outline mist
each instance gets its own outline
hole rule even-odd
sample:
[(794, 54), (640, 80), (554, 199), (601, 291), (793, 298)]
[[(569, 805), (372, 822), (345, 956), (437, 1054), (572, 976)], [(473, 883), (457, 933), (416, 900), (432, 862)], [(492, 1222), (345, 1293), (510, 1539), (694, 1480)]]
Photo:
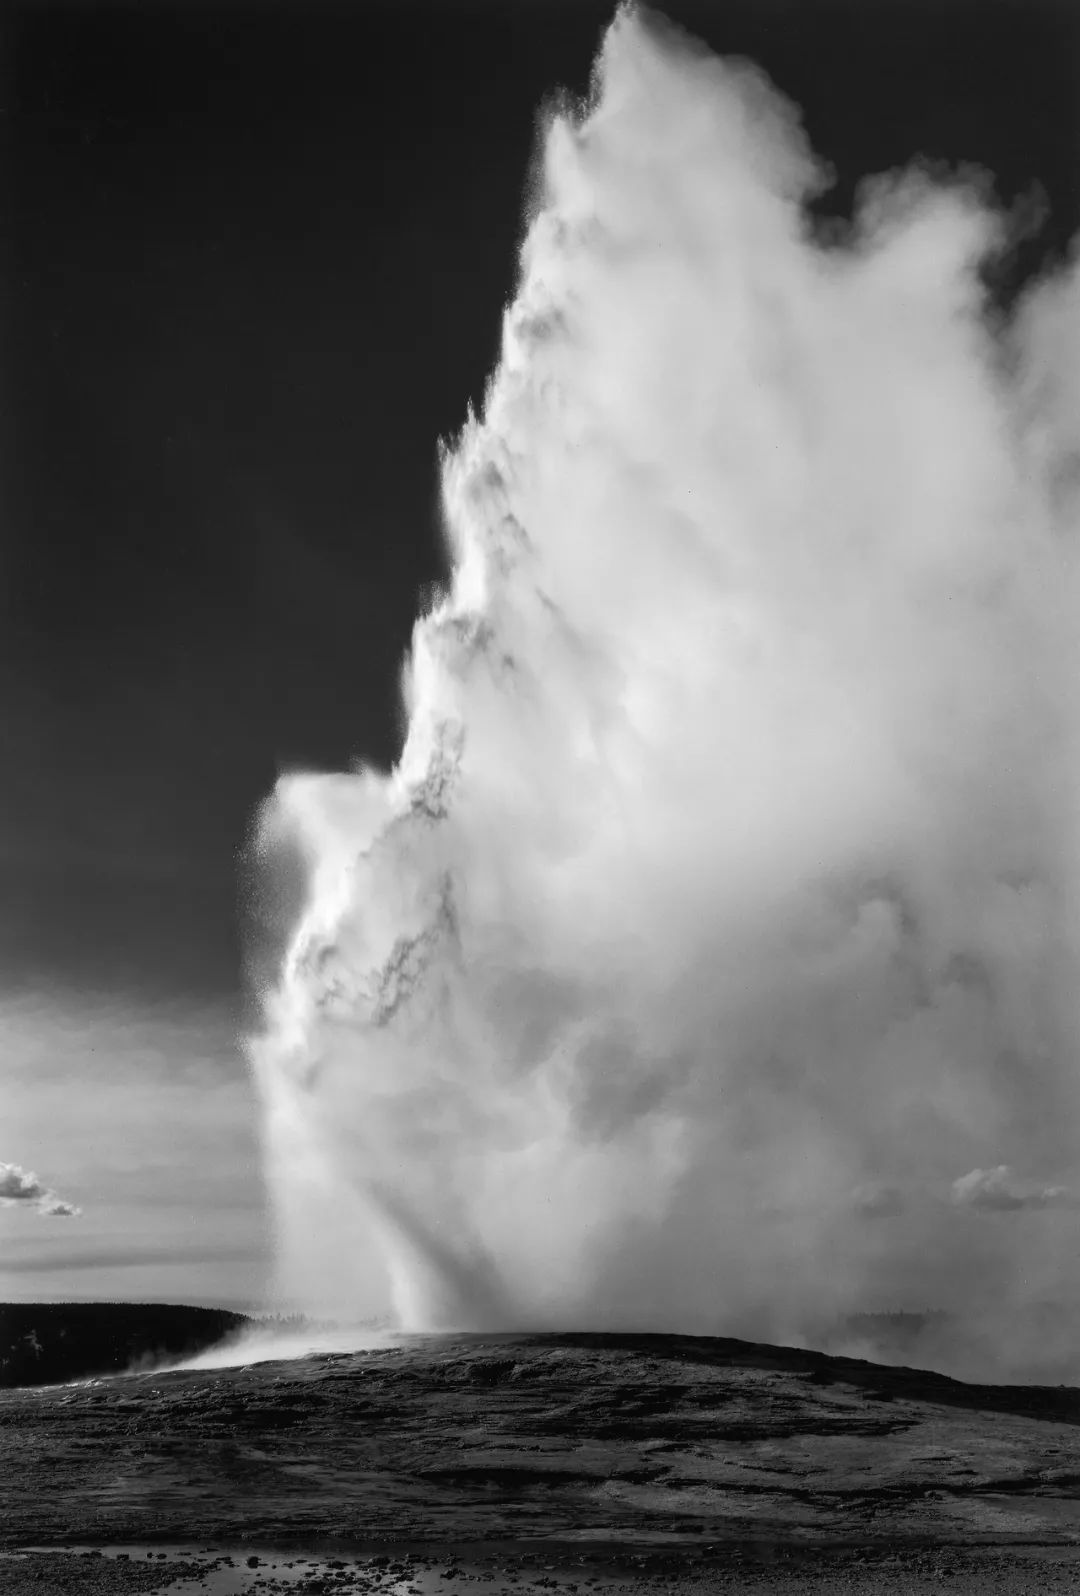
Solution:
[(448, 581), (417, 622), (402, 679), (404, 742), (395, 768), (285, 775), (262, 810), (256, 850), (269, 883), (302, 871), (303, 891), (247, 1050), (260, 1104), (282, 1308), (424, 1330), (617, 1327), (744, 1335), (842, 1348), (845, 1316), (897, 1309), (943, 1312), (950, 1329), (932, 1359), (953, 1373), (1080, 1378), (1070, 1333), (1045, 1330), (1080, 1299), (1076, 955), (1078, 951), (1076, 531), (1080, 501), (1080, 279), (1074, 265), (1030, 288), (1007, 318), (989, 304), (979, 267), (1010, 241), (985, 179), (913, 169), (867, 180), (852, 226), (823, 240), (806, 207), (829, 184), (792, 107), (752, 64), (718, 59), (659, 18), (624, 8), (603, 39), (588, 103), (549, 109), (529, 190), (519, 278), (483, 409), (440, 454)]
[[(270, 1320), (259, 1320), (192, 1356), (166, 1363), (154, 1363), (155, 1372), (182, 1370), (209, 1371), (304, 1358), (331, 1358), (347, 1353), (384, 1348), (401, 1344), (403, 1337), (376, 1325), (342, 1325)], [(144, 1372), (137, 1368), (127, 1372)]]

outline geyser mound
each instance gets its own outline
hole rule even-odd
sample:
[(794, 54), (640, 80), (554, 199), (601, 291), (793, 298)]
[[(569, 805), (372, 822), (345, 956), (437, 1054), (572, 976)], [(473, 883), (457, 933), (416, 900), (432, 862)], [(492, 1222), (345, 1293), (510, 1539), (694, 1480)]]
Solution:
[[(624, 10), (605, 37), (589, 105), (552, 115), (500, 362), (483, 407), (442, 459), (450, 586), (417, 625), (403, 683), (409, 730), (395, 770), (287, 776), (265, 808), (260, 846), (302, 854), (307, 894), (250, 1055), (262, 1103), (283, 1298), (312, 1312), (393, 1313), (403, 1327), (628, 1326), (810, 1338), (847, 1311), (903, 1306), (965, 1312), (1019, 1365), (1022, 1306), (1077, 1295), (1077, 884), (1075, 631), (1080, 295), (1075, 272), (1030, 294), (1007, 328), (991, 327), (977, 270), (1003, 225), (970, 185), (913, 175), (872, 184), (848, 239), (825, 248), (811, 238), (804, 205), (826, 182), (791, 109), (762, 78)], [(956, 1196), (1001, 1167), (1055, 1201), (992, 1210)]]

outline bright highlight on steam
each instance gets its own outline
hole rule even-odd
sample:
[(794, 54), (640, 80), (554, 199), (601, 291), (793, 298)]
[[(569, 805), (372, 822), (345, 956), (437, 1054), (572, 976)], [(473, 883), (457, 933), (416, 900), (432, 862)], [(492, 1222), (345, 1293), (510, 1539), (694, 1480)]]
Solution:
[(622, 10), (604, 40), (589, 106), (552, 115), (500, 359), (485, 401), (441, 462), (450, 586), (417, 625), (403, 683), (409, 730), (396, 769), (284, 778), (262, 816), (261, 848), (300, 850), (307, 895), (250, 1053), (264, 1115), (282, 1300), (312, 1313), (392, 1314), (403, 1329), (627, 1326), (819, 1340), (846, 1312), (933, 1307), (978, 1327), (995, 1369), (1025, 1372), (1027, 1310), (1078, 1299), (1078, 946), (1075, 536), (1080, 496), (1080, 285), (1075, 270), (1033, 291), (1007, 328), (992, 327), (977, 271), (1004, 227), (971, 185), (896, 173), (868, 185), (852, 235), (827, 247), (811, 238), (803, 207), (827, 182), (790, 105), (749, 65), (724, 61), (639, 13)]

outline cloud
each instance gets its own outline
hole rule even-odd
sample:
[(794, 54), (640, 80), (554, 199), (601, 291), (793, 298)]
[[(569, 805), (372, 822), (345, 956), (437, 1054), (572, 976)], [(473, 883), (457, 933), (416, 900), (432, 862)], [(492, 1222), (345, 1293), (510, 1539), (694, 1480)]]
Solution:
[(1001, 1165), (991, 1169), (974, 1169), (952, 1183), (952, 1199), (956, 1205), (991, 1212), (1080, 1207), (1080, 1199), (1070, 1188), (1062, 1186), (1035, 1187), (1016, 1180), (1009, 1166)]
[(34, 1207), (44, 1217), (74, 1217), (81, 1214), (81, 1209), (65, 1200), (42, 1183), (34, 1172), (25, 1169), (20, 1165), (0, 1162), (0, 1205), (7, 1206), (25, 1205)]
[(31, 1201), (43, 1198), (46, 1191), (33, 1172), (25, 1170), (19, 1165), (5, 1163), (0, 1165), (0, 1199), (8, 1202)]

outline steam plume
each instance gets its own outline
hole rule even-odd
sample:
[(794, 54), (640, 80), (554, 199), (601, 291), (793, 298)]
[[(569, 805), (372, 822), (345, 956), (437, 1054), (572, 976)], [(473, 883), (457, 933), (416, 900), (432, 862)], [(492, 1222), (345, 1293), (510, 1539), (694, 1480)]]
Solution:
[(1075, 1221), (1066, 1213), (975, 1215), (953, 1192), (1004, 1164), (1037, 1191), (1076, 1186), (1078, 1115), (1075, 548), (1080, 462), (1080, 285), (1075, 271), (1037, 289), (1006, 328), (991, 329), (977, 272), (1003, 225), (972, 185), (910, 174), (871, 183), (850, 238), (826, 248), (811, 240), (803, 206), (827, 181), (790, 107), (751, 66), (722, 61), (628, 9), (607, 32), (589, 105), (552, 114), (499, 365), (483, 406), (441, 460), (450, 586), (417, 625), (403, 679), (408, 731), (396, 768), (283, 778), (261, 818), (263, 852), (301, 851), (307, 895), (250, 1055), (262, 1100), (283, 1294), (309, 1311), (391, 1312), (402, 1325), (613, 1325), (809, 1337), (853, 1309), (925, 1305), (973, 1314), (1077, 1295)]

